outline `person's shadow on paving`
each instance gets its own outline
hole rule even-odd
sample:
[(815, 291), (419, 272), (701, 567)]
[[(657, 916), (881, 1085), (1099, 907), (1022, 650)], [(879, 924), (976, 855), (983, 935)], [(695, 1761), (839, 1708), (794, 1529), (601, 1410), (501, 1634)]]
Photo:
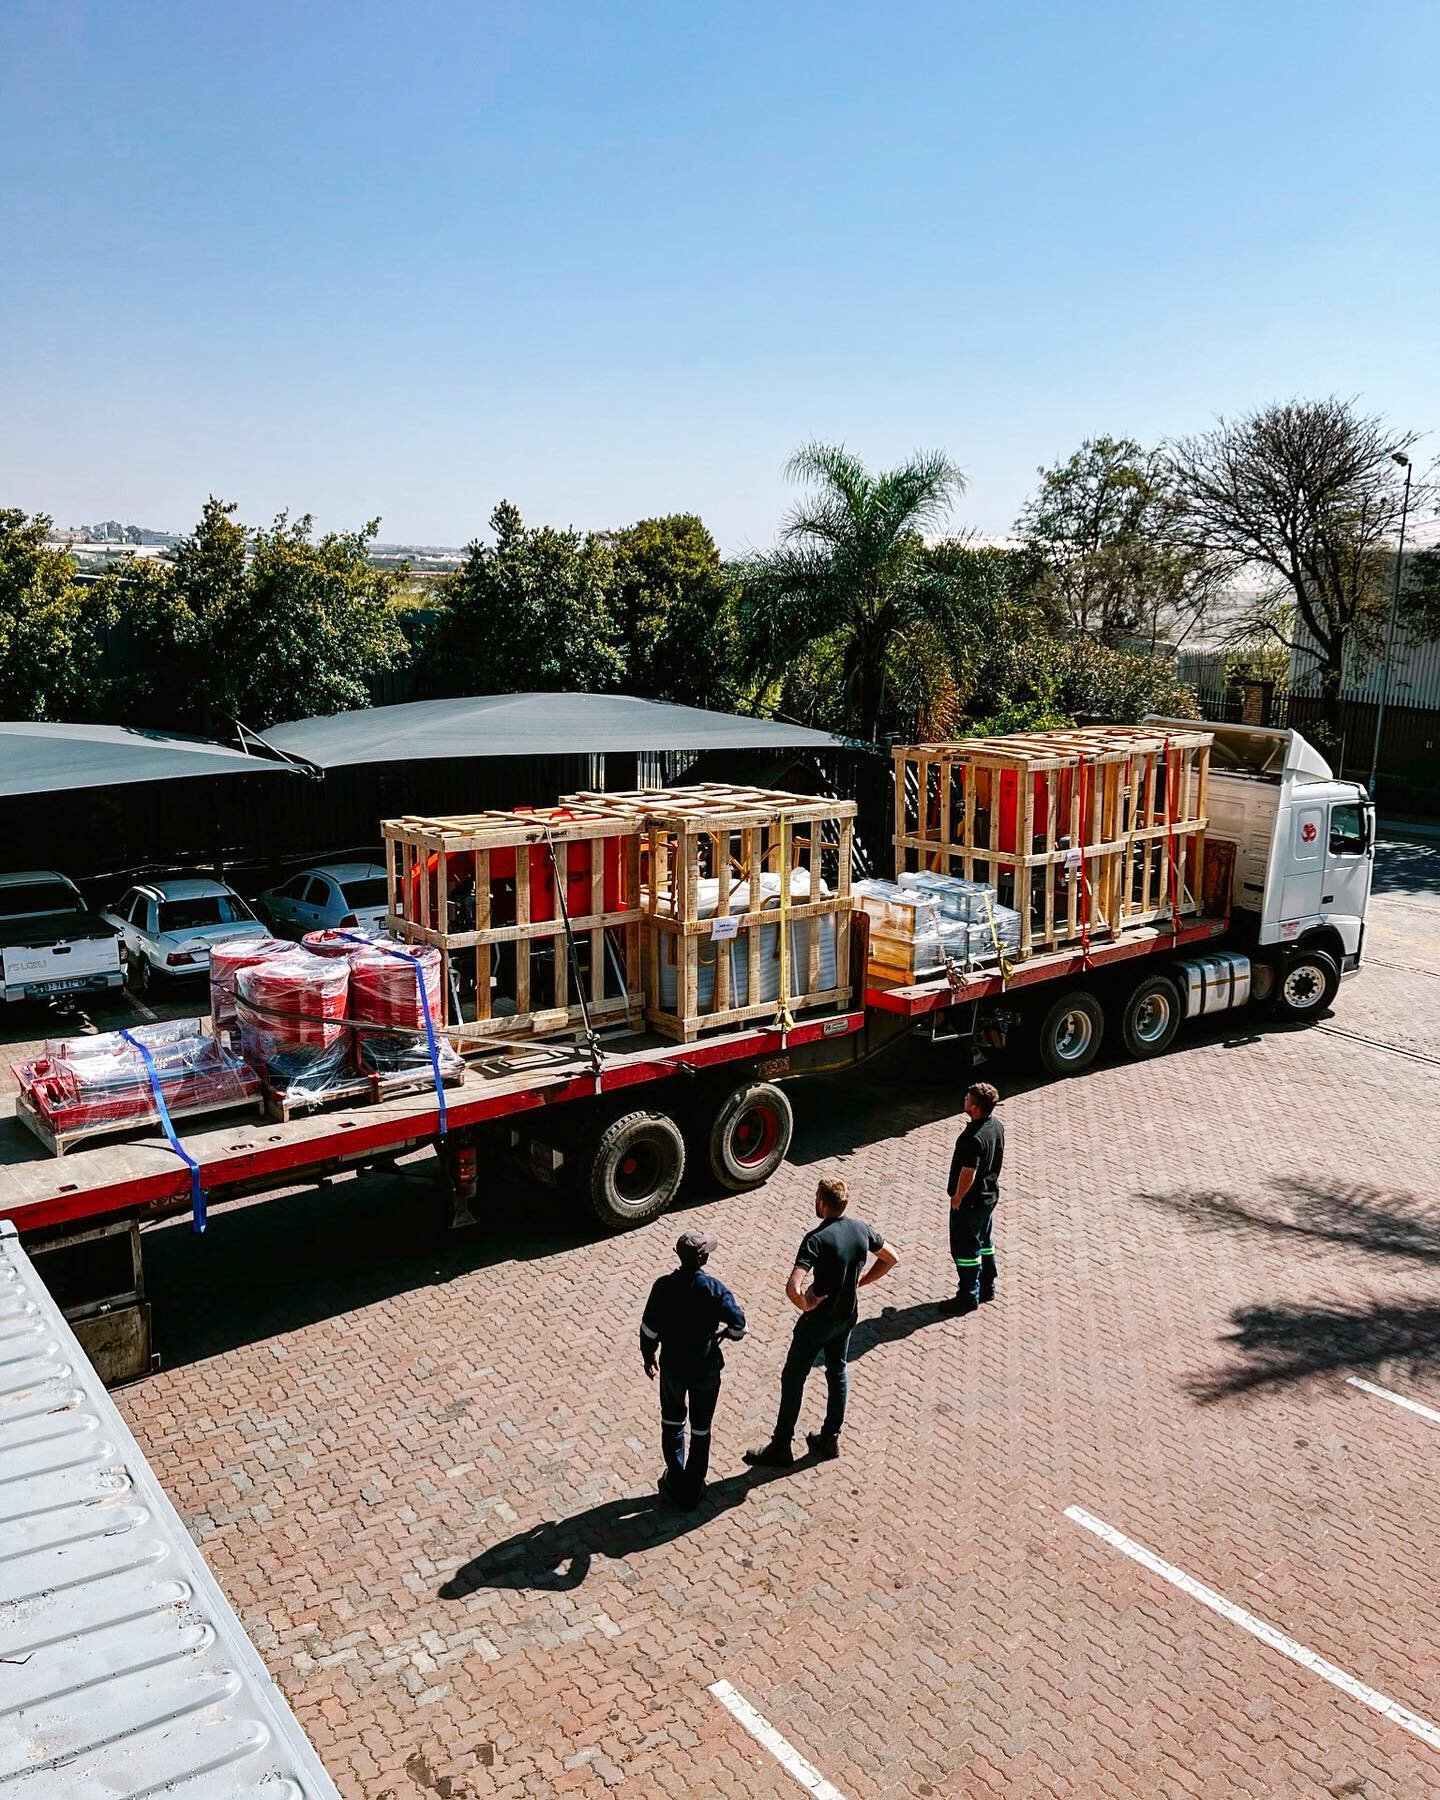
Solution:
[[(673, 1541), (744, 1501), (751, 1489), (794, 1472), (790, 1469), (755, 1469), (732, 1475), (708, 1486), (702, 1502), (692, 1510), (681, 1511), (653, 1492), (606, 1502), (564, 1520), (546, 1521), (490, 1547), (461, 1567), (439, 1590), (440, 1599), (460, 1600), (483, 1588), (533, 1589), (563, 1591), (573, 1589), (585, 1582), (596, 1554), (618, 1559)], [(808, 1458), (795, 1463), (795, 1469), (807, 1466)]]
[(879, 1315), (862, 1319), (853, 1330), (847, 1359), (852, 1362), (873, 1350), (902, 1341), (921, 1329), (950, 1317), (941, 1302), (920, 1302), (903, 1308), (886, 1307)]

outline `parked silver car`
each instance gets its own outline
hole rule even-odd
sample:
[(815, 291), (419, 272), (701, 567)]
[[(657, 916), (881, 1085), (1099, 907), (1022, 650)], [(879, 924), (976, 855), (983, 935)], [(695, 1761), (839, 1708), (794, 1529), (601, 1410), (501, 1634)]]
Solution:
[(128, 952), (128, 982), (134, 992), (145, 992), (157, 977), (177, 978), (208, 975), (211, 945), (218, 940), (255, 936), (261, 928), (252, 909), (230, 887), (210, 879), (178, 878), (138, 884), (100, 915), (118, 927)]
[(387, 885), (385, 868), (370, 862), (347, 862), (305, 869), (277, 887), (258, 896), (257, 905), (278, 936), (299, 937), (312, 930), (328, 928), (353, 928), (372, 935), (385, 927), (388, 911)]

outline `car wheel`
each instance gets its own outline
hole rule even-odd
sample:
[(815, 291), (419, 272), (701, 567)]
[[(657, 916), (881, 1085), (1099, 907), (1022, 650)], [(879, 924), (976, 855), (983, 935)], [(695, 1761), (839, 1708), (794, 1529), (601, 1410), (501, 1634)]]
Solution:
[(129, 959), (129, 984), (132, 992), (137, 995), (146, 995), (151, 992), (153, 985), (153, 972), (150, 962), (143, 952), (137, 952)]

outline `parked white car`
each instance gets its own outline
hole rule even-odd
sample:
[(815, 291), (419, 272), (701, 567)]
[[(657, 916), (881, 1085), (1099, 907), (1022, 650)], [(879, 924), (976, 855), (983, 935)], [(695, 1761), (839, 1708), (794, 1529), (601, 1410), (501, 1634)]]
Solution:
[(258, 896), (257, 905), (278, 936), (299, 937), (312, 930), (349, 927), (373, 935), (384, 928), (388, 914), (386, 869), (368, 861), (319, 866), (303, 870), (281, 885)]
[(145, 992), (158, 976), (174, 979), (208, 975), (211, 945), (220, 940), (256, 936), (260, 928), (253, 910), (231, 888), (214, 880), (178, 878), (138, 884), (100, 915), (118, 928), (127, 949), (129, 984), (134, 992)]

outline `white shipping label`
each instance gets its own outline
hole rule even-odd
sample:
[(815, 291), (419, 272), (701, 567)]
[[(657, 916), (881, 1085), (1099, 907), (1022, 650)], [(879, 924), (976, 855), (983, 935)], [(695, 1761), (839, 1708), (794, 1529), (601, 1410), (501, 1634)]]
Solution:
[(732, 940), (738, 936), (739, 918), (736, 914), (712, 918), (711, 940), (721, 941)]
[(1072, 848), (1066, 852), (1065, 861), (1065, 867), (1068, 872), (1080, 872), (1083, 862), (1083, 852), (1077, 848)]

